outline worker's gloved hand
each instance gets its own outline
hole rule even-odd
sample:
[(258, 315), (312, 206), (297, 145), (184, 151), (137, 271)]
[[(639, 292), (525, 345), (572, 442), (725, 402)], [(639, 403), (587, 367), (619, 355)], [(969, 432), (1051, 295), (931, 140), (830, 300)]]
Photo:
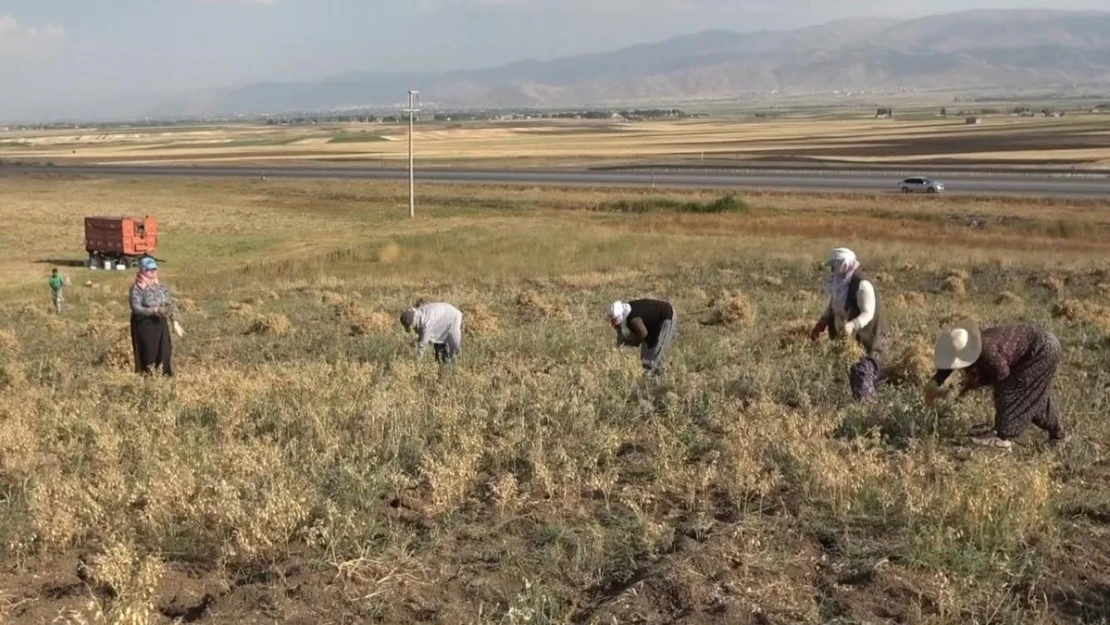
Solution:
[(932, 406), (942, 394), (942, 390), (935, 380), (931, 380), (924, 388), (924, 401), (927, 406)]
[(811, 341), (815, 341), (819, 339), (822, 333), (826, 331), (828, 326), (826, 320), (823, 318), (817, 322), (817, 323), (812, 329), (810, 333), (809, 337)]

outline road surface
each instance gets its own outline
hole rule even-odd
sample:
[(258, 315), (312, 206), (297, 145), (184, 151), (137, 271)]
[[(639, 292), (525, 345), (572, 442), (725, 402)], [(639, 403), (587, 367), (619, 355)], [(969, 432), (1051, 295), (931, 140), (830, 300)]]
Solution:
[[(913, 174), (906, 172), (879, 172), (862, 169), (784, 169), (666, 168), (652, 169), (457, 169), (451, 168), (417, 169), (416, 178), (419, 183), (463, 183), (582, 186), (684, 187), (726, 189), (756, 189), (845, 192), (896, 192), (898, 180)], [(345, 167), (282, 167), (87, 165), (14, 165), (0, 168), (0, 173), (38, 173), (87, 175), (205, 177), (292, 178), (390, 180), (407, 180), (407, 170)], [(1110, 198), (1110, 174), (1006, 174), (969, 171), (965, 173), (948, 173), (939, 179), (946, 185), (946, 194), (1024, 195), (1051, 197)]]

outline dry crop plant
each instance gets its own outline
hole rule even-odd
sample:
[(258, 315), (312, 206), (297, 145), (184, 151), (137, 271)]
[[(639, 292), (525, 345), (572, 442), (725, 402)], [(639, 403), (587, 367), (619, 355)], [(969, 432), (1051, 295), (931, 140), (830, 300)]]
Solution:
[[(166, 270), (166, 279), (194, 303), (187, 337), (178, 341), (176, 379), (143, 379), (130, 373), (122, 325), (105, 326), (104, 318), (126, 320), (125, 277), (102, 275), (64, 317), (50, 316), (31, 280), (11, 294), (28, 305), (0, 310), (0, 536), (6, 556), (4, 617), (15, 621), (200, 622), (271, 620), (561, 623), (666, 620), (685, 614), (734, 622), (853, 621), (1051, 623), (1095, 613), (1084, 580), (1106, 576), (1097, 564), (1109, 555), (1090, 527), (1110, 511), (1102, 460), (1108, 375), (1098, 285), (1107, 281), (1084, 251), (1051, 270), (1068, 278), (1069, 304), (1043, 289), (1024, 288), (1047, 275), (1045, 257), (1020, 258), (1002, 246), (989, 257), (955, 251), (938, 264), (924, 232), (858, 246), (869, 270), (890, 275), (879, 284), (892, 327), (891, 372), (872, 406), (851, 403), (846, 369), (860, 354), (853, 344), (804, 337), (826, 303), (811, 253), (842, 241), (745, 236), (702, 234), (703, 218), (738, 227), (754, 216), (789, 235), (798, 224), (790, 199), (753, 198), (747, 215), (698, 215), (676, 232), (642, 231), (642, 218), (575, 210), (579, 191), (552, 191), (545, 211), (483, 211), (484, 189), (440, 191), (464, 213), (431, 207), (436, 227), (352, 209), (334, 186), (281, 183), (269, 237), (312, 207), (333, 215), (314, 253), (280, 262), (252, 251), (204, 271)], [(1076, 435), (1064, 448), (1048, 451), (1035, 431), (1012, 454), (970, 452), (962, 433), (990, 416), (989, 395), (923, 407), (918, 386), (928, 371), (928, 344), (941, 318), (966, 311), (988, 323), (1025, 318), (1051, 327), (1067, 347), (1059, 384), (1061, 412)], [(616, 349), (602, 313), (607, 302), (632, 295), (669, 296), (683, 314), (669, 372), (654, 382), (641, 381), (636, 351)], [(419, 293), (458, 303), (473, 319), (460, 364), (448, 369), (411, 361), (411, 335), (401, 334), (395, 315)], [(193, 241), (225, 214), (257, 210), (251, 191), (229, 186), (215, 200), (182, 206), (198, 223), (179, 235)], [(641, 268), (614, 284), (605, 272), (623, 258)], [(356, 195), (389, 205), (396, 190), (359, 187)], [(560, 245), (593, 252), (557, 254)]]

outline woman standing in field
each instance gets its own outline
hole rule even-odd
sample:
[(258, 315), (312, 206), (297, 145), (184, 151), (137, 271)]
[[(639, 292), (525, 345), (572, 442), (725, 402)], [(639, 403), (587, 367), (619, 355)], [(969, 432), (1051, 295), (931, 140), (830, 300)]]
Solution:
[(153, 258), (145, 257), (140, 260), (139, 271), (129, 293), (129, 300), (131, 312), (130, 326), (136, 373), (153, 373), (156, 368), (165, 376), (173, 376), (171, 328), (181, 336), (182, 332), (177, 320), (178, 312), (168, 287), (159, 281), (158, 266)]
[(1065, 434), (1059, 423), (1053, 388), (1061, 353), (1060, 342), (1051, 332), (1028, 325), (1014, 325), (988, 328), (981, 331), (974, 322), (966, 321), (939, 335), (935, 349), (936, 374), (925, 388), (925, 402), (931, 406), (941, 392), (941, 387), (954, 370), (963, 370), (965, 374), (960, 395), (987, 386), (992, 387), (995, 415), (993, 431), (972, 439), (978, 445), (1009, 449), (1031, 422), (1048, 433), (1051, 445), (1065, 439)]
[(880, 302), (875, 286), (861, 274), (859, 261), (853, 251), (846, 248), (836, 248), (825, 264), (830, 268), (831, 276), (826, 285), (830, 295), (830, 301), (823, 315), (811, 331), (810, 339), (816, 341), (826, 329), (831, 339), (835, 339), (842, 335), (852, 336), (866, 351), (864, 356), (850, 368), (850, 383), (853, 396), (857, 401), (868, 402), (873, 400), (886, 341), (884, 336)]

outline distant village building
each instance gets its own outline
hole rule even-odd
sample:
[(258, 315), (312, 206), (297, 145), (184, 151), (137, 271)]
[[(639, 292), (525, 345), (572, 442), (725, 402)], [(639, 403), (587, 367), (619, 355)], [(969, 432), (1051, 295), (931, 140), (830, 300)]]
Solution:
[(976, 116), (970, 116), (965, 119), (965, 125), (979, 125), (981, 122), (981, 118)]

